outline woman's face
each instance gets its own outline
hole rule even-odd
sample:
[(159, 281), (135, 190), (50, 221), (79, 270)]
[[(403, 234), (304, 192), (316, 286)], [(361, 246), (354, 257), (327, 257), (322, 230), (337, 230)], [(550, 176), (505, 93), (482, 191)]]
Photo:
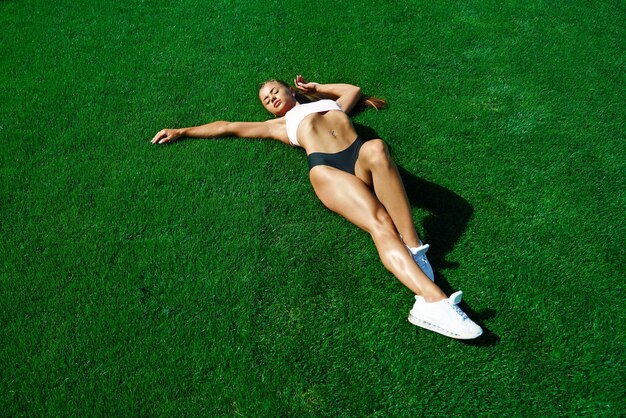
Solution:
[(263, 85), (259, 91), (259, 98), (264, 107), (271, 113), (280, 117), (284, 115), (297, 104), (293, 90), (287, 87), (281, 83), (276, 81), (269, 81)]

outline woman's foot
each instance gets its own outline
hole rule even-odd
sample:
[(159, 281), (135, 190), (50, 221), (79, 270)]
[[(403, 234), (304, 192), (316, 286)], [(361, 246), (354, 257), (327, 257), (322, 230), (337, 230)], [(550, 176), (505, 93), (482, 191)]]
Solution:
[(412, 324), (441, 334), (456, 339), (473, 339), (479, 337), (483, 332), (482, 328), (471, 320), (467, 316), (458, 306), (462, 298), (462, 291), (458, 291), (446, 299), (437, 302), (427, 303), (422, 296), (416, 295), (414, 305), (409, 314), (408, 319)]
[(423, 245), (421, 241), (419, 241), (420, 247), (407, 247), (413, 258), (423, 272), (430, 280), (434, 282), (434, 273), (432, 268), (426, 255), (429, 248), (429, 244)]

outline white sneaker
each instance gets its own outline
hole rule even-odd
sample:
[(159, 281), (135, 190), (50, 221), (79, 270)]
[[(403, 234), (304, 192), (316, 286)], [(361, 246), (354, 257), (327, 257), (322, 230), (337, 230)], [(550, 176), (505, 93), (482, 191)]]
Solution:
[(452, 338), (461, 339), (471, 339), (479, 337), (483, 332), (482, 328), (475, 323), (457, 306), (461, 302), (463, 291), (458, 291), (446, 299), (436, 302), (428, 303), (420, 296), (415, 296), (416, 301), (408, 316), (408, 320), (413, 324), (447, 336)]
[(429, 261), (426, 256), (426, 252), (427, 252), (429, 248), (429, 244), (422, 245), (422, 243), (420, 240), (420, 246), (411, 248), (412, 247), (407, 247), (409, 250), (413, 258), (423, 272), (431, 281), (435, 281), (434, 277), (434, 273)]

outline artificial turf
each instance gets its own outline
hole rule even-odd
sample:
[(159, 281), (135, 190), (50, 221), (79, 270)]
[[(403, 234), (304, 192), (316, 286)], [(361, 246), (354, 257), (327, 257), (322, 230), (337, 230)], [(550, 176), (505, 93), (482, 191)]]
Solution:
[[(624, 50), (626, 6), (619, 1), (314, 1), (83, 1), (0, 1), (0, 139), (0, 235), (0, 416), (92, 416), (115, 415), (176, 416), (623, 416), (626, 412), (624, 385), (624, 310), (622, 306), (626, 234)], [(304, 153), (270, 140), (188, 140), (166, 146), (150, 146), (149, 139), (162, 127), (191, 126), (215, 120), (266, 120), (256, 95), (257, 84), (268, 78), (292, 79), (297, 73), (318, 82), (349, 82), (389, 101), (388, 110), (359, 112), (353, 119), (361, 135), (386, 139), (402, 172), (420, 234), (433, 246), (429, 254), (444, 291), (465, 290), (464, 309), (486, 329), (485, 337), (467, 344), (413, 327), (405, 320), (413, 297), (381, 265), (369, 236), (322, 206), (309, 185)]]

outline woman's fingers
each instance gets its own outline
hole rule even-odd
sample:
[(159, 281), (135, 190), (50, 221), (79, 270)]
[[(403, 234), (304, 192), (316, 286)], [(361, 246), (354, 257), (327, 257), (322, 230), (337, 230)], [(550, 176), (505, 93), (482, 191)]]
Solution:
[(317, 89), (318, 83), (312, 82), (308, 82), (304, 79), (302, 75), (299, 75), (295, 78), (294, 83), (298, 89), (307, 93), (316, 93)]
[(152, 144), (161, 143), (162, 143), (163, 140), (167, 138), (168, 135), (166, 129), (159, 131), (152, 140)]
[(294, 81), (294, 83), (298, 88), (300, 85), (307, 84), (307, 83), (304, 79), (302, 75), (297, 75), (297, 76)]
[(163, 129), (156, 134), (151, 141), (152, 144), (161, 144), (169, 142), (173, 137), (174, 136), (171, 131), (171, 130), (167, 129)]
[(305, 92), (315, 92), (315, 83), (306, 82), (302, 77), (303, 76), (298, 76), (294, 81), (297, 89), (298, 89)]
[(305, 83), (307, 84), (302, 84), (298, 85), (298, 88), (302, 91), (309, 93), (316, 93), (316, 83)]
[(164, 130), (162, 130), (158, 132), (157, 133), (153, 138), (151, 141), (152, 144), (154, 144), (158, 142), (163, 136), (164, 134)]

